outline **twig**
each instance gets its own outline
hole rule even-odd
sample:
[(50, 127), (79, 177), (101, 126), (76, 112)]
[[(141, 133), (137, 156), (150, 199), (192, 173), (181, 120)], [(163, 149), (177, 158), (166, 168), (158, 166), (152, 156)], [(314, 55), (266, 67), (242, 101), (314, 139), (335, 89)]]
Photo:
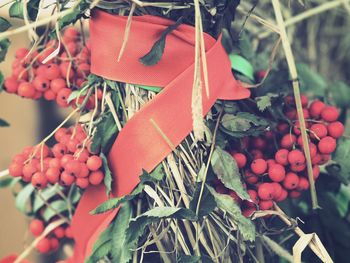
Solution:
[(0, 171), (0, 179), (2, 179), (4, 177), (9, 176), (9, 170), (8, 169), (4, 169), (6, 170)]
[(130, 32), (132, 19), (134, 11), (135, 11), (136, 5), (137, 4), (133, 3), (130, 10), (127, 21), (124, 33), (122, 45), (120, 50), (119, 53), (117, 61), (119, 62), (123, 54), (127, 44), (129, 38), (129, 34)]

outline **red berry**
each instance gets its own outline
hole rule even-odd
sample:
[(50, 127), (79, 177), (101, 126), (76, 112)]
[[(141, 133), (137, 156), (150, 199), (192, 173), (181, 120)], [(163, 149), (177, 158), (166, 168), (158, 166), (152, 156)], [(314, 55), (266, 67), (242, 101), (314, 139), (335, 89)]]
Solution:
[(31, 181), (32, 185), (40, 189), (47, 187), (48, 181), (44, 173), (42, 172), (37, 172), (32, 176)]
[(256, 149), (252, 149), (251, 151), (250, 149), (250, 154), (252, 155), (253, 159), (261, 159), (263, 158), (263, 154), (261, 150)]
[(274, 164), (276, 165), (271, 165), (268, 170), (268, 174), (270, 179), (275, 182), (280, 182), (284, 180), (285, 176), (285, 169), (282, 165), (278, 164)]
[(266, 140), (260, 137), (256, 137), (254, 138), (253, 138), (252, 142), (252, 146), (257, 149), (262, 150), (266, 147)]
[(33, 81), (32, 83), (35, 89), (41, 92), (47, 91), (50, 87), (50, 81), (43, 76), (36, 76)]
[(302, 106), (303, 108), (308, 106), (308, 97), (306, 95), (302, 94), (300, 97)]
[(282, 187), (281, 193), (278, 198), (275, 199), (276, 202), (280, 202), (286, 199), (288, 195), (288, 192), (284, 189)]
[(56, 99), (56, 95), (52, 90), (48, 90), (44, 92), (44, 97), (46, 100), (51, 101)]
[(322, 119), (325, 121), (329, 122), (333, 122), (337, 120), (339, 116), (339, 112), (337, 108), (332, 106), (327, 106), (322, 110), (321, 115)]
[(309, 143), (309, 147), (310, 153), (311, 158), (314, 158), (316, 156), (317, 152), (317, 146), (315, 144), (311, 143)]
[(331, 158), (332, 157), (328, 154), (321, 154), (320, 157), (320, 159), (318, 163), (320, 165), (326, 164)]
[(43, 221), (42, 221), (38, 219), (34, 219), (30, 222), (29, 229), (32, 235), (36, 237), (40, 236), (43, 232), (45, 228)]
[(298, 185), (296, 189), (299, 191), (301, 191), (309, 189), (309, 181), (304, 177), (299, 177), (299, 181)]
[(336, 147), (336, 141), (333, 137), (327, 136), (326, 136), (319, 141), (318, 146), (319, 151), (323, 154), (329, 154), (335, 151)]
[(62, 139), (67, 133), (68, 132), (66, 128), (59, 128), (54, 135), (56, 141), (61, 142)]
[(60, 165), (64, 168), (65, 168), (66, 164), (70, 161), (74, 159), (73, 155), (70, 154), (66, 154), (62, 156), (60, 161)]
[(285, 178), (283, 182), (283, 186), (287, 189), (290, 190), (294, 189), (298, 186), (299, 182), (299, 178), (298, 175), (292, 172), (288, 172), (290, 173), (287, 173)]
[(281, 149), (276, 152), (275, 157), (276, 162), (282, 165), (288, 165), (288, 157), (289, 151), (286, 149)]
[(247, 159), (245, 155), (242, 153), (233, 153), (232, 156), (235, 160), (237, 164), (237, 165), (239, 168), (243, 168), (246, 164), (247, 163)]
[(277, 125), (277, 130), (282, 133), (287, 133), (289, 130), (289, 125), (286, 123), (281, 123)]
[(34, 98), (35, 94), (35, 89), (33, 85), (31, 83), (27, 82), (23, 82), (19, 84), (17, 92), (18, 94), (19, 95), (26, 98)]
[(67, 144), (67, 147), (70, 152), (73, 153), (77, 150), (79, 145), (79, 141), (76, 139), (70, 139)]
[(267, 164), (265, 160), (261, 159), (256, 159), (252, 162), (251, 167), (251, 169), (254, 174), (259, 175), (263, 174), (267, 169)]
[(60, 179), (61, 184), (65, 186), (69, 186), (73, 184), (75, 181), (75, 177), (73, 176), (69, 173), (65, 171), (64, 170), (61, 174)]
[(243, 211), (242, 209), (242, 215), (246, 217), (247, 218), (251, 217), (254, 213), (256, 210), (256, 208), (254, 207), (247, 207), (246, 209), (245, 207)]
[(51, 64), (46, 65), (43, 71), (45, 75), (45, 76), (48, 80), (52, 80), (56, 79), (60, 77), (60, 69), (58, 65), (53, 63)]
[(26, 158), (23, 154), (16, 154), (14, 157), (13, 155), (12, 162), (20, 164), (23, 164), (25, 162)]
[(95, 172), (91, 172), (89, 176), (89, 183), (93, 185), (99, 185), (102, 181), (104, 178), (104, 174), (100, 171), (93, 171)]
[(94, 155), (90, 157), (89, 157), (86, 163), (89, 170), (92, 171), (96, 171), (101, 168), (102, 164), (102, 160), (99, 156), (95, 155)]
[(64, 107), (68, 107), (67, 99), (68, 99), (72, 91), (71, 90), (67, 88), (64, 88), (60, 90), (57, 94), (56, 101), (59, 106)]
[(258, 195), (260, 199), (265, 200), (271, 200), (273, 199), (274, 191), (273, 185), (270, 183), (262, 183), (258, 188)]
[(297, 191), (296, 191), (295, 190), (290, 192), (289, 193), (289, 197), (294, 198), (292, 199), (299, 198), (301, 194), (301, 192)]
[(55, 144), (52, 148), (52, 152), (53, 154), (56, 158), (60, 158), (67, 153), (67, 147), (61, 143), (59, 143)]
[(246, 170), (244, 173), (244, 178), (247, 183), (251, 184), (255, 184), (257, 183), (259, 179), (258, 176), (251, 172), (252, 171)]
[(272, 165), (276, 164), (277, 162), (276, 163), (275, 159), (270, 159), (266, 160), (268, 168)]
[(77, 149), (74, 153), (74, 157), (80, 162), (84, 163), (88, 160), (89, 156), (89, 152), (86, 150)]
[(296, 136), (292, 134), (287, 134), (283, 136), (280, 142), (280, 144), (282, 148), (291, 149), (296, 142)]
[(29, 50), (27, 48), (21, 47), (23, 48), (18, 48), (15, 53), (15, 57), (18, 59), (23, 59), (29, 54)]
[(313, 124), (310, 128), (310, 137), (313, 138), (318, 138), (320, 139), (326, 136), (327, 136), (327, 128), (324, 124), (320, 123), (316, 123), (318, 124)]
[(306, 164), (304, 163), (295, 163), (297, 164), (292, 164), (290, 167), (290, 169), (294, 172), (300, 172), (304, 170), (305, 170), (306, 166)]
[(19, 83), (15, 77), (7, 77), (4, 82), (4, 89), (9, 93), (16, 93), (18, 89)]
[(67, 27), (65, 30), (63, 35), (65, 40), (69, 42), (73, 41), (77, 41), (80, 37), (80, 35), (79, 31), (75, 28), (71, 26), (72, 27)]
[(53, 251), (57, 250), (59, 247), (59, 243), (58, 239), (54, 238), (50, 238), (52, 239), (49, 239), (50, 243), (50, 249)]
[(82, 189), (86, 189), (89, 185), (89, 180), (86, 178), (77, 178), (76, 181), (76, 185)]
[(56, 228), (55, 228), (53, 232), (56, 237), (60, 239), (64, 237), (65, 236), (65, 232), (63, 227), (58, 227)]
[(65, 236), (68, 238), (73, 238), (73, 232), (70, 226), (68, 226), (65, 230)]
[(259, 202), (259, 206), (260, 210), (268, 210), (272, 208), (273, 206), (273, 202), (270, 200), (262, 200)]
[(52, 158), (49, 162), (49, 167), (52, 168), (56, 168), (61, 169), (60, 159), (56, 158)]
[(312, 102), (309, 108), (309, 110), (311, 117), (316, 118), (316, 119), (320, 117), (322, 110), (327, 106), (324, 103), (318, 100), (316, 100)]
[(59, 181), (60, 174), (60, 170), (57, 168), (50, 167), (46, 172), (46, 177), (48, 181), (52, 184), (58, 183)]
[(67, 162), (64, 168), (65, 168), (65, 171), (76, 177), (79, 175), (82, 165), (83, 164), (78, 161), (78, 160), (71, 160)]
[(293, 120), (295, 120), (297, 117), (297, 113), (296, 109), (292, 108), (293, 109), (288, 109), (285, 113), (285, 115), (288, 119)]
[(250, 197), (253, 202), (253, 203), (258, 204), (259, 202), (258, 193), (254, 190), (251, 189), (247, 190), (247, 191)]
[(282, 189), (283, 189), (280, 183), (274, 182), (272, 183), (274, 191), (273, 198), (275, 200), (277, 200), (282, 193)]
[(50, 240), (48, 238), (44, 238), (40, 240), (36, 245), (36, 249), (42, 254), (48, 253), (50, 251), (51, 247)]
[(339, 138), (343, 135), (344, 131), (344, 125), (340, 122), (338, 121), (330, 123), (327, 127), (329, 136), (330, 136), (337, 139), (338, 138)]
[(54, 93), (58, 93), (61, 90), (65, 88), (67, 88), (66, 81), (62, 78), (56, 78), (58, 79), (53, 79), (50, 84), (50, 88)]
[(320, 173), (320, 169), (318, 165), (314, 165), (312, 171), (313, 169), (313, 176), (315, 180), (317, 179)]
[(305, 157), (303, 153), (304, 152), (300, 152), (302, 151), (295, 149), (297, 150), (293, 150), (289, 152), (288, 157), (288, 162), (293, 165), (297, 164), (301, 164), (305, 163)]
[(8, 169), (9, 169), (9, 174), (14, 177), (18, 177), (23, 175), (22, 174), (23, 164), (17, 163), (11, 163)]

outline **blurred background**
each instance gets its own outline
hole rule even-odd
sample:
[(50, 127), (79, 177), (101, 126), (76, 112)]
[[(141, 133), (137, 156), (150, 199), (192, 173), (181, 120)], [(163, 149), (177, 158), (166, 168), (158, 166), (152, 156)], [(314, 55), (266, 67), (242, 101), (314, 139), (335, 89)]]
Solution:
[[(350, 71), (349, 67), (350, 59), (350, 1), (337, 0), (329, 1), (325, 0), (301, 1), (283, 1), (284, 6), (283, 10), (285, 18), (289, 21), (288, 32), (292, 45), (295, 58), (299, 62), (305, 63), (313, 72), (309, 72), (308, 79), (313, 78), (313, 83), (320, 83), (324, 82), (331, 83), (326, 89), (338, 88), (340, 97), (350, 97), (348, 86), (350, 79)], [(20, 151), (26, 146), (39, 142), (41, 138), (55, 127), (64, 112), (59, 112), (53, 103), (23, 99), (18, 96), (2, 92), (0, 96), (0, 117), (10, 123), (10, 127), (0, 129), (0, 147), (1, 151), (0, 164), (0, 170), (6, 170), (12, 156)], [(262, 25), (259, 16), (274, 24), (274, 14), (269, 0), (252, 1), (242, 1), (238, 9), (234, 25), (237, 41), (246, 41), (245, 45), (249, 47), (246, 58), (254, 63), (255, 70), (264, 70), (268, 67), (272, 49), (275, 44), (277, 37), (268, 27)], [(0, 258), (11, 253), (20, 253), (23, 249), (26, 236), (28, 219), (15, 208), (13, 195), (9, 189), (0, 189), (0, 211), (2, 211), (0, 218)], [(6, 77), (10, 74), (14, 53), (17, 48), (29, 45), (27, 33), (23, 33), (10, 38), (12, 44), (5, 62), (0, 64), (0, 69)], [(8, 17), (6, 8), (0, 8), (0, 16)], [(283, 52), (278, 52), (275, 61), (283, 60)], [(34, 262), (38, 261), (36, 252), (29, 258)], [(19, 26), (19, 20), (10, 20), (14, 26)], [(314, 13), (306, 13), (312, 9)], [(321, 7), (315, 11), (314, 7)]]

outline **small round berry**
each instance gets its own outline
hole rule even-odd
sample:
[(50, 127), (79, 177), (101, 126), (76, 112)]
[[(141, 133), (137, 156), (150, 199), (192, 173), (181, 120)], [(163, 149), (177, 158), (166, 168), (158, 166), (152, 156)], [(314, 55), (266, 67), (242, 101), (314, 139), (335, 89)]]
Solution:
[(308, 98), (306, 95), (302, 94), (300, 96), (302, 107), (304, 108), (308, 106), (308, 101), (309, 103)]
[(301, 164), (305, 163), (305, 157), (302, 151), (301, 151), (297, 149), (289, 152), (288, 157), (288, 161), (291, 165), (296, 164)]
[(44, 173), (42, 172), (37, 172), (32, 176), (31, 181), (32, 185), (36, 187), (37, 188), (41, 189), (46, 187), (48, 183), (48, 181)]
[(81, 164), (78, 160), (69, 160), (64, 167), (66, 172), (67, 172), (72, 175), (76, 177), (78, 177), (79, 174), (82, 166), (82, 162)]
[(48, 80), (52, 80), (56, 79), (60, 77), (60, 70), (59, 65), (51, 63), (53, 64), (49, 64), (45, 65), (44, 71), (43, 71), (45, 75), (44, 75)]
[(340, 122), (338, 121), (330, 123), (327, 127), (329, 136), (330, 136), (337, 139), (338, 138), (339, 138), (343, 135), (344, 131), (344, 125)]
[(60, 159), (58, 158), (52, 158), (49, 162), (49, 166), (50, 168), (54, 168), (61, 169)]
[(278, 198), (275, 199), (276, 202), (280, 202), (286, 199), (288, 195), (288, 192), (284, 189), (282, 187), (281, 193)]
[(272, 165), (276, 164), (277, 162), (276, 163), (275, 159), (269, 159), (267, 160), (266, 160), (268, 167), (268, 168)]
[(289, 197), (293, 198), (294, 199), (299, 198), (301, 194), (301, 192), (294, 190), (289, 192)]
[(309, 187), (310, 185), (308, 180), (304, 177), (299, 177), (299, 181), (298, 185), (296, 189), (299, 191), (301, 191), (309, 189)]
[(284, 180), (286, 172), (285, 173), (285, 169), (282, 165), (278, 164), (274, 164), (276, 165), (271, 165), (268, 170), (268, 174), (270, 179), (274, 182), (280, 182)]
[(74, 157), (80, 162), (85, 163), (88, 159), (90, 155), (89, 153), (86, 149), (80, 150), (82, 149), (77, 149), (74, 153)]
[(73, 138), (74, 139), (70, 139), (67, 143), (67, 147), (69, 151), (69, 152), (74, 153), (79, 147), (80, 142), (77, 139)]
[(68, 103), (67, 100), (69, 97), (72, 91), (71, 90), (67, 88), (64, 88), (60, 90), (57, 94), (56, 101), (59, 106), (64, 107), (68, 107)]
[(48, 90), (44, 92), (44, 96), (45, 100), (50, 101), (52, 101), (56, 99), (56, 95), (52, 90)]
[(293, 145), (296, 143), (297, 139), (295, 135), (293, 134), (287, 134), (283, 136), (280, 142), (281, 147), (287, 149), (292, 149)]
[(89, 185), (89, 181), (88, 178), (80, 178), (82, 177), (76, 179), (76, 185), (82, 189), (86, 189)]
[(55, 78), (57, 79), (53, 79), (50, 83), (50, 88), (53, 92), (57, 94), (60, 90), (67, 88), (66, 81), (62, 78)]
[(62, 138), (66, 135), (67, 135), (68, 131), (66, 128), (60, 128), (55, 132), (54, 136), (56, 141), (61, 142)]
[(89, 170), (92, 171), (96, 171), (101, 168), (102, 164), (102, 160), (99, 156), (95, 155), (94, 155), (90, 157), (89, 157), (86, 163)]
[(70, 161), (74, 159), (73, 155), (69, 154), (66, 154), (62, 156), (60, 160), (60, 163), (61, 167), (65, 168), (66, 164)]
[(73, 232), (71, 227), (70, 226), (67, 226), (66, 230), (65, 228), (65, 235), (66, 237), (71, 239), (72, 237), (73, 239)]
[(53, 232), (55, 236), (59, 239), (63, 238), (65, 236), (65, 232), (63, 227), (58, 227), (56, 228), (55, 228)]
[(104, 178), (104, 174), (100, 171), (93, 171), (95, 172), (91, 172), (89, 176), (89, 183), (93, 185), (98, 185), (102, 182)]
[(54, 184), (59, 182), (60, 173), (60, 169), (55, 167), (51, 167), (47, 169), (46, 173), (46, 177), (49, 182), (49, 183)]
[(312, 169), (313, 173), (313, 176), (315, 180), (319, 177), (320, 173), (320, 169), (318, 165), (314, 165)]
[(244, 178), (245, 182), (249, 183), (250, 184), (255, 184), (257, 183), (259, 179), (258, 176), (253, 173), (249, 170), (246, 170), (244, 173)]
[(34, 219), (30, 222), (29, 229), (32, 235), (36, 237), (40, 236), (43, 232), (45, 228), (43, 221), (42, 221), (38, 219)]
[(299, 183), (299, 179), (298, 175), (292, 172), (288, 172), (290, 173), (287, 173), (285, 179), (284, 178), (283, 184), (284, 188), (289, 189), (287, 190), (292, 190), (296, 188), (297, 187)]
[(316, 119), (320, 117), (322, 110), (327, 106), (324, 103), (318, 100), (316, 100), (312, 102), (309, 108), (309, 111), (312, 118), (316, 118)]
[(246, 191), (248, 192), (246, 193), (248, 193), (250, 197), (253, 202), (253, 203), (258, 204), (259, 202), (258, 193), (254, 190), (250, 189)]
[(276, 152), (275, 157), (276, 162), (280, 164), (285, 166), (288, 165), (288, 157), (289, 151), (286, 149), (281, 149)]
[(262, 183), (258, 188), (258, 195), (260, 199), (265, 200), (271, 200), (273, 199), (274, 191), (273, 185), (270, 183)]
[(263, 158), (263, 154), (261, 150), (256, 149), (252, 149), (251, 151), (250, 149), (250, 154), (251, 154), (253, 159), (255, 160), (256, 159), (261, 159)]
[(247, 218), (251, 217), (257, 209), (255, 209), (257, 208), (253, 206), (251, 207), (247, 207), (242, 210), (242, 215), (246, 217)]
[(313, 124), (310, 128), (310, 136), (311, 138), (315, 138), (320, 139), (328, 135), (326, 134), (328, 133), (326, 125), (325, 125), (321, 123), (315, 123), (317, 124)]
[(320, 165), (326, 164), (331, 158), (331, 155), (329, 154), (321, 154), (320, 157), (320, 159), (318, 163)]
[(57, 158), (63, 158), (61, 157), (67, 153), (67, 148), (64, 144), (60, 143), (55, 144), (52, 148), (52, 151), (53, 155)]
[(32, 83), (35, 89), (41, 92), (43, 92), (47, 91), (50, 87), (50, 81), (43, 76), (36, 76), (33, 81)]
[(284, 113), (287, 118), (291, 120), (295, 120), (297, 117), (297, 113), (296, 109), (292, 108), (293, 109), (289, 109)]
[(65, 171), (63, 171), (60, 176), (60, 180), (61, 184), (65, 186), (69, 186), (73, 184), (75, 181), (75, 177), (73, 176), (69, 173)]
[(53, 251), (57, 250), (59, 247), (59, 243), (58, 239), (54, 238), (51, 238), (49, 239), (50, 243), (50, 249)]
[(15, 77), (9, 77), (5, 79), (4, 84), (4, 89), (7, 91), (5, 92), (12, 93), (16, 93), (18, 89), (19, 83)]
[(246, 164), (247, 163), (247, 159), (245, 155), (242, 153), (233, 153), (232, 156), (235, 160), (237, 164), (237, 165), (239, 168), (243, 168)]
[(282, 189), (283, 189), (280, 183), (274, 182), (272, 183), (274, 191), (273, 198), (275, 200), (277, 200), (280, 196), (282, 193)]
[(273, 202), (270, 200), (261, 200), (259, 203), (259, 209), (262, 210), (268, 210), (272, 208), (273, 206)]
[(336, 147), (336, 141), (333, 137), (327, 136), (326, 136), (319, 141), (318, 146), (319, 151), (323, 154), (330, 154), (335, 151)]
[(9, 174), (14, 177), (18, 177), (22, 176), (23, 164), (17, 163), (11, 163), (8, 169), (9, 169)]
[(15, 57), (18, 59), (23, 59), (29, 54), (29, 50), (27, 48), (21, 47), (22, 48), (18, 48), (15, 53)]
[(322, 110), (321, 115), (322, 119), (325, 121), (329, 122), (333, 122), (337, 120), (339, 116), (339, 112), (337, 108), (332, 106), (327, 106)]
[(42, 254), (48, 253), (50, 251), (51, 247), (50, 240), (48, 238), (44, 238), (40, 240), (36, 245), (36, 249)]
[(266, 140), (260, 137), (257, 137), (253, 138), (252, 142), (252, 146), (257, 149), (261, 150), (265, 149), (266, 145)]
[(267, 169), (267, 164), (265, 160), (261, 159), (256, 159), (252, 162), (251, 167), (251, 169), (254, 174), (259, 175), (263, 174)]
[(294, 164), (291, 164), (290, 167), (291, 171), (296, 172), (300, 172), (305, 170), (306, 166), (306, 164), (304, 163), (298, 163)]
[(17, 92), (19, 96), (21, 96), (27, 98), (34, 98), (34, 97), (36, 93), (34, 86), (30, 83), (28, 82), (23, 82), (19, 84)]

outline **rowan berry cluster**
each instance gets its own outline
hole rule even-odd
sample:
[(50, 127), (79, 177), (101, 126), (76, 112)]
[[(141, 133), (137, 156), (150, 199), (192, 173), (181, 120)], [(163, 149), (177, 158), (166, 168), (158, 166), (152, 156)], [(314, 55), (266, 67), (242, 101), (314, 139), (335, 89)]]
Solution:
[[(303, 190), (307, 190), (310, 185), (308, 178), (306, 160), (297, 112), (293, 96), (289, 96), (285, 98), (284, 111), (288, 121), (278, 124), (274, 131), (267, 131), (264, 135), (257, 137), (244, 137), (241, 141), (241, 145), (235, 145), (230, 152), (232, 156), (241, 170), (248, 192), (253, 202), (242, 201), (234, 191), (230, 191), (221, 184), (216, 185), (217, 192), (229, 194), (241, 205), (242, 211), (245, 216), (250, 216), (256, 209), (265, 210), (272, 208), (273, 201), (278, 202), (285, 200), (287, 197), (294, 198), (298, 198)], [(310, 154), (312, 162), (313, 177), (316, 181), (320, 173), (320, 166), (328, 162), (336, 148), (336, 140), (342, 136), (344, 132), (344, 127), (342, 123), (337, 120), (339, 116), (339, 111), (334, 107), (326, 104), (319, 100), (315, 100), (309, 103), (308, 98), (302, 94), (301, 98), (306, 127), (308, 135)]]
[[(57, 227), (47, 235), (36, 243), (36, 247), (37, 251), (43, 254), (56, 251), (59, 247), (62, 240), (67, 239), (72, 239), (73, 237), (72, 231), (70, 226), (68, 225), (62, 225), (64, 226), (59, 226)], [(35, 237), (38, 237), (43, 234), (47, 225), (45, 225), (44, 221), (43, 221), (39, 219), (34, 219), (30, 222), (29, 226), (29, 230), (31, 234)]]
[[(80, 32), (73, 27), (70, 27), (65, 30), (61, 39), (61, 44), (56, 40), (52, 40), (46, 43), (44, 47), (31, 53), (27, 48), (19, 48), (15, 54), (15, 59), (12, 65), (12, 75), (4, 80), (4, 89), (9, 93), (15, 93), (24, 98), (39, 99), (42, 97), (46, 100), (51, 101), (55, 100), (60, 107), (69, 107), (67, 100), (73, 90), (78, 90), (82, 87), (90, 72), (90, 50), (89, 43), (84, 44), (81, 37)], [(86, 106), (87, 109), (93, 108), (95, 103), (94, 96), (91, 96)], [(60, 50), (57, 56), (50, 56), (56, 50)], [(84, 99), (83, 95), (79, 99), (81, 103)]]
[(59, 184), (63, 186), (69, 186), (74, 183), (79, 187), (84, 189), (91, 185), (98, 185), (104, 180), (104, 174), (102, 170), (102, 159), (90, 150), (90, 142), (87, 138), (86, 133), (80, 125), (69, 128), (61, 128), (57, 130), (54, 136), (57, 142), (51, 149), (44, 144), (40, 144), (34, 147), (26, 147), (21, 153), (14, 156), (9, 167), (9, 174), (15, 177), (22, 177), (23, 181), (32, 183), (36, 187), (41, 189), (46, 187), (49, 184)]

